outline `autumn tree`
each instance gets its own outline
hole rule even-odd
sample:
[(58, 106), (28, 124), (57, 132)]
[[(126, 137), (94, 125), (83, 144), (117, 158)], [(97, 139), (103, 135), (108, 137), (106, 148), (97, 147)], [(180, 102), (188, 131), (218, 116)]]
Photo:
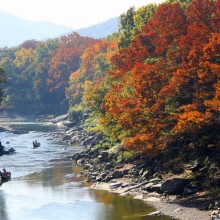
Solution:
[(164, 2), (169, 3), (174, 3), (178, 2), (181, 6), (181, 7), (186, 8), (187, 6), (192, 0), (167, 0)]
[(169, 85), (166, 89), (166, 97), (169, 92), (173, 98), (179, 100), (179, 107), (177, 112), (177, 124), (175, 127), (175, 131), (180, 132), (191, 132), (195, 134), (212, 124), (211, 120), (212, 116), (207, 110), (204, 103), (207, 103), (209, 99), (213, 99), (215, 87), (217, 85), (218, 79), (216, 72), (211, 70), (211, 66), (208, 61), (204, 59), (204, 52), (211, 38), (213, 42), (213, 35), (216, 28), (215, 23), (213, 23), (213, 18), (216, 17), (216, 11), (217, 2), (211, 1), (200, 1), (194, 0), (186, 9), (188, 25), (187, 34), (182, 37), (179, 44), (179, 48), (182, 59), (182, 63), (174, 74)]
[(111, 40), (109, 41), (100, 41), (93, 45), (87, 48), (84, 52), (81, 57), (81, 62), (80, 67), (77, 71), (73, 72), (70, 76), (70, 85), (66, 91), (67, 96), (69, 100), (71, 106), (75, 107), (80, 105), (87, 109), (92, 110), (96, 115), (102, 111), (102, 105), (106, 91), (107, 69), (108, 71), (110, 61), (110, 57), (117, 51), (117, 44), (116, 40)]
[(218, 35), (215, 30), (219, 31), (217, 21), (219, 10), (219, 1), (200, 1), (194, 0), (188, 6), (184, 12), (178, 3), (166, 4), (162, 4), (153, 15), (151, 20), (143, 27), (141, 32), (132, 40), (130, 46), (119, 51), (119, 53), (112, 58), (113, 67), (110, 71), (112, 88), (106, 96), (106, 117), (120, 127), (117, 135), (119, 139), (123, 140), (125, 146), (153, 155), (158, 154), (174, 138), (173, 134), (183, 134), (184, 132), (195, 134), (202, 130), (209, 129), (214, 125), (219, 124), (219, 107), (218, 103), (219, 95), (219, 76), (218, 51), (219, 47), (218, 42)]
[(83, 53), (84, 49), (98, 41), (94, 39), (87, 37), (82, 37), (77, 33), (73, 33), (71, 34), (60, 38), (59, 46), (55, 51), (54, 49), (54, 54), (50, 61), (48, 84), (51, 93), (53, 93), (53, 99), (54, 105), (62, 111), (67, 110), (68, 104), (65, 100), (65, 90), (68, 85), (68, 80), (71, 73), (79, 68), (80, 61), (80, 57)]
[(57, 38), (53, 38), (55, 39), (50, 39), (44, 42), (41, 42), (36, 49), (36, 55), (34, 65), (35, 72), (34, 76), (33, 87), (34, 87), (37, 99), (37, 103), (36, 104), (38, 105), (37, 109), (38, 109), (40, 113), (53, 112), (57, 112), (54, 108), (53, 95), (50, 91), (50, 87), (48, 86), (47, 81), (49, 77), (50, 61), (52, 59), (54, 51), (55, 50), (59, 47), (59, 39)]

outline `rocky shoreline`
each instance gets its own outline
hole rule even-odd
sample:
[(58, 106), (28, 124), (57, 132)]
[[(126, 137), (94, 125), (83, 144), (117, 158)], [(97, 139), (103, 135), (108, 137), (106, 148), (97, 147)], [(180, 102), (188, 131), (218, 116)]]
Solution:
[[(88, 151), (77, 154), (71, 157), (79, 166), (83, 166), (85, 170), (81, 175), (87, 176), (87, 182), (92, 182), (91, 188), (101, 190), (106, 190), (112, 193), (116, 193), (125, 196), (130, 196), (142, 200), (148, 204), (155, 207), (157, 211), (153, 213), (149, 213), (149, 215), (153, 214), (161, 215), (159, 214), (167, 215), (180, 220), (204, 220), (209, 218), (212, 211), (201, 210), (204, 201), (199, 201), (201, 194), (183, 195), (173, 193), (174, 191), (181, 191), (184, 187), (184, 178), (176, 178), (166, 179), (158, 174), (151, 175), (147, 175), (147, 171), (143, 169), (144, 164), (126, 163), (115, 166), (106, 159), (106, 153), (100, 153), (89, 150)], [(169, 194), (165, 193), (166, 190)]]
[[(115, 163), (116, 157), (125, 149), (120, 145), (107, 149), (98, 149), (94, 147), (102, 138), (101, 136), (90, 133), (85, 134), (82, 126), (78, 126), (70, 127), (68, 121), (59, 120), (54, 122), (61, 126), (65, 126), (67, 127), (66, 131), (62, 134), (62, 141), (70, 144), (75, 144), (76, 143), (84, 145), (89, 150), (70, 156), (70, 159), (75, 161), (78, 166), (82, 166), (85, 170), (80, 174), (88, 179), (85, 181), (92, 183), (91, 188), (99, 190), (106, 190), (112, 193), (116, 193), (122, 195), (131, 196), (136, 199), (139, 199), (154, 207), (157, 211), (154, 213), (149, 213), (149, 215), (167, 215), (179, 220), (203, 220), (210, 219), (210, 216), (213, 210), (218, 208), (220, 204), (219, 200), (215, 201), (211, 198), (207, 197), (204, 192), (197, 191), (194, 181), (182, 175), (163, 175), (158, 171), (159, 167), (157, 161), (150, 161), (146, 162), (144, 158), (135, 158), (119, 163)], [(192, 172), (196, 165), (192, 164), (189, 168), (189, 172)], [(215, 207), (211, 205), (215, 203)]]
[[(116, 193), (122, 195), (128, 195), (141, 200), (154, 207), (157, 211), (152, 215), (159, 215), (161, 214), (170, 216), (178, 220), (203, 220), (210, 219), (211, 212), (219, 207), (220, 207), (220, 200), (214, 200), (198, 190), (194, 181), (182, 174), (174, 175), (165, 174), (160, 172), (159, 167), (160, 165), (156, 159), (151, 161), (140, 157), (124, 160), (119, 163), (115, 161), (118, 155), (124, 152), (124, 148), (120, 145), (107, 149), (101, 149), (95, 148), (96, 144), (100, 142), (103, 138), (101, 134), (90, 133), (84, 132), (84, 125), (76, 125), (69, 121), (67, 115), (65, 115), (52, 120), (52, 122), (58, 126), (62, 126), (65, 128), (65, 132), (52, 134), (53, 138), (59, 140), (59, 139), (71, 145), (76, 143), (84, 145), (88, 150), (68, 157), (72, 160), (75, 160), (78, 166), (82, 166), (85, 170), (80, 174), (86, 177), (88, 182), (92, 183), (91, 188), (101, 190), (106, 190), (112, 193)], [(196, 163), (188, 168), (188, 172), (192, 172), (196, 165)], [(4, 129), (8, 129), (7, 123), (2, 126)], [(1, 118), (0, 121), (7, 121), (7, 118)], [(44, 118), (43, 117), (42, 121), (49, 120)]]

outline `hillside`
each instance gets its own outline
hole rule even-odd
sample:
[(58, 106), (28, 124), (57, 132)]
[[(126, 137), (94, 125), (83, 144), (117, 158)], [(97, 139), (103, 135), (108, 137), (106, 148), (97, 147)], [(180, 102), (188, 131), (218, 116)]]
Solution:
[(107, 21), (99, 23), (95, 25), (93, 25), (89, 27), (76, 30), (81, 36), (87, 36), (95, 38), (104, 38), (109, 35), (115, 32), (118, 32), (118, 17), (107, 20)]
[(58, 37), (62, 35), (65, 35), (74, 31), (78, 32), (81, 36), (88, 36), (96, 38), (101, 38), (105, 37), (110, 34), (119, 30), (117, 29), (118, 23), (118, 18), (113, 18), (101, 23), (85, 28), (79, 29), (77, 30), (73, 28), (55, 24), (47, 22), (39, 22), (22, 19), (6, 13), (0, 12), (0, 27), (1, 31), (0, 40), (0, 48), (7, 47), (12, 47), (17, 46), (27, 40), (33, 40), (31, 39), (40, 40), (44, 40), (50, 38)]
[(6, 13), (0, 12), (0, 26), (1, 30), (0, 41), (0, 47), (6, 47), (4, 46), (11, 47), (16, 46), (20, 44), (26, 40), (34, 39), (37, 40), (42, 40), (48, 38), (52, 38), (60, 35), (64, 33), (69, 32), (73, 30), (73, 28), (67, 27), (61, 25), (57, 25), (52, 23), (46, 22), (38, 22), (21, 19), (12, 15)]

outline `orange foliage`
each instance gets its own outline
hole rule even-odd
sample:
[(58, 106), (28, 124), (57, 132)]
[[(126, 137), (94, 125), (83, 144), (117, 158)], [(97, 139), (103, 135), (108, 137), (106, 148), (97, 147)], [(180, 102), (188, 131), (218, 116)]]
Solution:
[(135, 37), (128, 48), (121, 49), (119, 53), (112, 58), (112, 67), (109, 72), (111, 79), (111, 88), (105, 98), (105, 104), (106, 118), (102, 121), (113, 120), (123, 131), (121, 137), (125, 146), (150, 155), (155, 155), (165, 148), (173, 134), (191, 133), (195, 134), (201, 130), (213, 124), (219, 123), (220, 73), (219, 53), (220, 49), (219, 44), (220, 40), (219, 33), (215, 33), (215, 30), (220, 31), (215, 27), (218, 26), (220, 1), (193, 0), (184, 12), (178, 3), (170, 4), (162, 4), (155, 13), (150, 20)]
[(71, 73), (79, 68), (80, 61), (80, 57), (83, 53), (84, 49), (97, 42), (95, 39), (86, 37), (82, 37), (77, 33), (73, 33), (69, 35), (61, 37), (60, 42), (60, 46), (54, 51), (54, 55), (51, 60), (49, 72), (49, 76), (50, 80), (48, 80), (49, 85), (52, 91), (62, 90), (64, 95), (64, 91), (67, 85), (68, 80)]

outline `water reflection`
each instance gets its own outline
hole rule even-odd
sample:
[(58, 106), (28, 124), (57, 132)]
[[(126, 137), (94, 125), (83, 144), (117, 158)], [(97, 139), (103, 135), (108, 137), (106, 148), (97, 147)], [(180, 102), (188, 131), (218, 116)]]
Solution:
[(171, 218), (164, 216), (154, 217), (146, 215), (155, 210), (151, 207), (148, 207), (146, 204), (139, 200), (135, 200), (128, 197), (124, 197), (112, 194), (106, 191), (92, 190), (83, 182), (83, 178), (79, 178), (76, 173), (81, 171), (75, 164), (70, 161), (64, 161), (66, 162), (54, 164), (55, 165), (40, 172), (33, 173), (24, 177), (17, 178), (3, 185), (2, 188), (4, 190), (6, 199), (2, 201), (2, 210), (1, 214), (5, 217), (0, 220), (51, 220), (53, 219), (68, 220), (122, 220), (126, 219), (133, 220), (142, 220), (146, 219), (151, 220), (170, 220)]
[[(142, 220), (146, 219), (151, 220), (171, 220), (171, 218), (164, 216), (154, 217), (146, 215), (155, 210), (148, 206), (141, 201), (126, 197), (122, 197), (105, 191), (91, 190), (88, 185), (83, 182), (84, 178), (78, 176), (82, 169), (76, 166), (74, 162), (65, 159), (71, 155), (84, 149), (80, 146), (67, 146), (67, 150), (63, 151), (63, 146), (54, 143), (46, 138), (42, 130), (42, 126), (38, 125), (33, 128), (33, 124), (28, 128), (31, 132), (20, 135), (15, 135), (11, 133), (0, 133), (0, 139), (5, 143), (9, 141), (8, 147), (15, 147), (17, 153), (12, 156), (0, 158), (0, 165), (8, 168), (12, 173), (12, 180), (2, 185), (0, 189), (0, 220), (52, 220), (56, 219), (63, 220), (122, 220), (126, 219), (133, 220)], [(35, 139), (39, 140), (43, 144), (40, 148), (33, 150), (30, 143)], [(27, 123), (18, 128), (23, 130), (27, 129)], [(38, 126), (41, 132), (36, 132)], [(44, 125), (47, 131), (48, 127)]]
[(3, 220), (9, 220), (7, 212), (7, 208), (6, 206), (4, 192), (0, 190), (0, 219)]
[(102, 210), (97, 217), (97, 219), (108, 220), (120, 220), (124, 219), (135, 220), (146, 220), (144, 219), (151, 220), (170, 220), (171, 218), (167, 216), (148, 216), (148, 214), (154, 211), (155, 211), (153, 207), (148, 206), (140, 200), (136, 200), (130, 197), (116, 195), (110, 193), (106, 191), (103, 191), (91, 190), (90, 194), (94, 199), (95, 200), (105, 204), (105, 206)]

